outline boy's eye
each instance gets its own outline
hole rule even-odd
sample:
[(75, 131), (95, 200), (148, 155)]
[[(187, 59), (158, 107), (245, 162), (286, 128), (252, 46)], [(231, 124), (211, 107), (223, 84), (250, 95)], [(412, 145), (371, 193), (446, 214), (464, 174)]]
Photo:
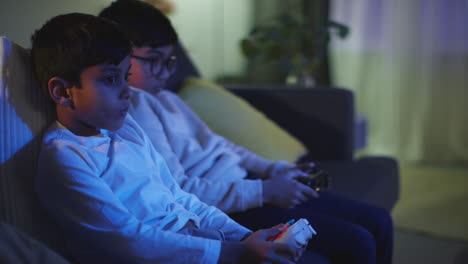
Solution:
[(109, 84), (115, 84), (117, 81), (117, 77), (115, 76), (110, 76), (105, 78), (105, 82)]
[(162, 62), (162, 58), (160, 57), (154, 57), (152, 58), (151, 59), (153, 64), (157, 64), (156, 65), (161, 63)]

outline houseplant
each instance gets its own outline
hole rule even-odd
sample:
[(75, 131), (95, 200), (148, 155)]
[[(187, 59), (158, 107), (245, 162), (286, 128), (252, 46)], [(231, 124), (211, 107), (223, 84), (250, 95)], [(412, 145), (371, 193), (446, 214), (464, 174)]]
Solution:
[(324, 23), (314, 24), (306, 17), (299, 14), (283, 13), (269, 23), (262, 25), (255, 26), (250, 33), (250, 34), (241, 40), (241, 49), (244, 56), (251, 60), (255, 60), (266, 63), (269, 62), (274, 62), (287, 74), (286, 83), (291, 84), (299, 84), (310, 87), (315, 85), (314, 77), (326, 54), (326, 48), (331, 37), (335, 35), (341, 38), (345, 38), (349, 33), (349, 28), (342, 24), (329, 20)]

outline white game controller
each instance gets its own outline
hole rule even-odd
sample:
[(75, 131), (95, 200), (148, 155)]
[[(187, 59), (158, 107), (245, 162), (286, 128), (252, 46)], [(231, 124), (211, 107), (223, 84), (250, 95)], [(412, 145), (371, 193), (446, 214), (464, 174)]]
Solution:
[(312, 237), (312, 236), (317, 234), (310, 224), (306, 219), (301, 218), (272, 239), (275, 242), (279, 242), (286, 243), (294, 245), (299, 248), (303, 248), (307, 246), (308, 242)]

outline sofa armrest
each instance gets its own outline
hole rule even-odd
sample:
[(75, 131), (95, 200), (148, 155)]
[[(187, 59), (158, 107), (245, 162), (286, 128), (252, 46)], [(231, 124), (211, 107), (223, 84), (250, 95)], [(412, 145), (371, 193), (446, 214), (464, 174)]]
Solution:
[(267, 85), (250, 85), (225, 84), (224, 86), (232, 92), (243, 98), (305, 144), (309, 152), (306, 160), (351, 160), (353, 156), (354, 130), (354, 97), (351, 91), (340, 88), (321, 87), (309, 89)]

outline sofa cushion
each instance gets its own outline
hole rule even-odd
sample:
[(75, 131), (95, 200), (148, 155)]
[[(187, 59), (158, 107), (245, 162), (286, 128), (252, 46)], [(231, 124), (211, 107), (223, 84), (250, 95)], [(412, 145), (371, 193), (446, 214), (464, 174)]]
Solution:
[(307, 151), (303, 144), (268, 118), (262, 113), (258, 111), (243, 99), (231, 93), (222, 87), (209, 81), (196, 78), (189, 78), (183, 85), (179, 93), (180, 97), (203, 119), (213, 131), (242, 146), (266, 158), (274, 160), (285, 160), (290, 162), (294, 162)]
[(0, 219), (19, 228), (37, 239), (44, 242), (52, 248), (63, 252), (65, 244), (57, 227), (42, 209), (34, 192), (34, 177), (36, 173), (36, 166), (41, 140), (41, 134), (54, 118), (54, 109), (40, 89), (31, 68), (30, 57), (28, 51), (14, 43), (5, 37), (0, 37), (0, 132)]

